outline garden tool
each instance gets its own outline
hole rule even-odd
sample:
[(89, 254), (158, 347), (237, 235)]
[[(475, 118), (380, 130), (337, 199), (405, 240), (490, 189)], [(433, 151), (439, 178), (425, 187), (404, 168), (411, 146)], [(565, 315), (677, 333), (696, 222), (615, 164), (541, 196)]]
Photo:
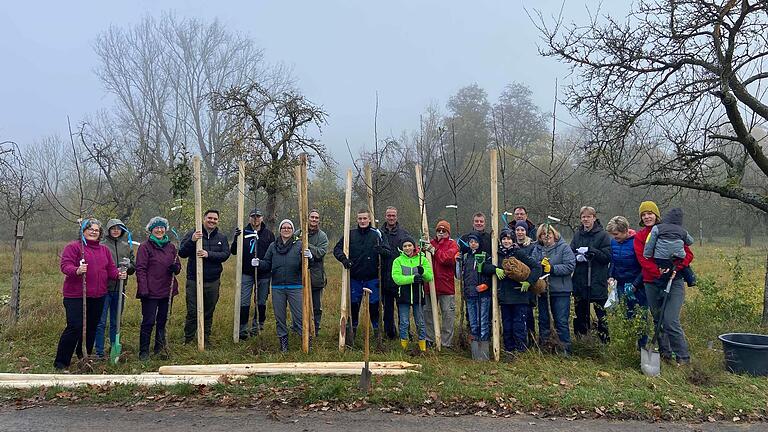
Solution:
[[(118, 312), (115, 341), (110, 350), (110, 360), (112, 364), (117, 364), (122, 350), (122, 346), (120, 341), (121, 335), (121, 327), (122, 313), (124, 302), (124, 297), (125, 295), (123, 291), (125, 280), (120, 278), (119, 282), (118, 295)], [(129, 258), (125, 257), (120, 262), (119, 270), (121, 274), (125, 272), (130, 263)]]
[(368, 288), (363, 288), (363, 297), (362, 301), (366, 308), (366, 313), (364, 319), (365, 320), (364, 327), (364, 366), (361, 373), (359, 386), (360, 390), (365, 391), (366, 393), (370, 391), (371, 381), (371, 376), (372, 374), (369, 365), (369, 359), (370, 319), (370, 311), (369, 296), (372, 291)]
[(645, 375), (653, 377), (661, 375), (661, 359), (659, 351), (653, 349), (653, 345), (657, 344), (659, 335), (661, 330), (661, 326), (664, 316), (667, 302), (671, 288), (672, 283), (676, 275), (676, 269), (671, 275), (664, 291), (663, 290), (664, 296), (658, 319), (655, 325), (655, 332), (649, 346), (647, 345), (641, 349), (641, 370)]

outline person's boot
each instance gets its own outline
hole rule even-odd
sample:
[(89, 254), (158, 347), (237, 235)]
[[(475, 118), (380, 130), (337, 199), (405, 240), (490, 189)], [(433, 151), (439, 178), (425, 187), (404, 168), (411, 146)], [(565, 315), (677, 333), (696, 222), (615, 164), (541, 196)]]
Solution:
[(239, 334), (239, 340), (246, 340), (249, 336), (249, 331), (248, 327), (249, 315), (250, 310), (249, 306), (241, 306), (240, 311)]
[(489, 341), (483, 341), (479, 342), (479, 356), (478, 360), (481, 361), (489, 361), (490, 357), (489, 351), (490, 343)]
[(256, 324), (256, 317), (254, 317), (254, 326), (257, 326), (259, 332), (264, 330), (264, 325), (266, 318), (266, 312), (267, 308), (266, 305), (258, 305), (257, 310), (258, 308), (258, 324)]
[(419, 340), (418, 343), (419, 350), (423, 353), (426, 353), (426, 341), (424, 340)]
[(400, 343), (403, 350), (406, 351), (407, 351), (409, 341), (407, 340), (409, 339), (400, 339)]
[(471, 344), (471, 351), (472, 359), (475, 360), (480, 360), (480, 353), (479, 342), (475, 340), (472, 340), (470, 346)]
[(139, 349), (139, 359), (143, 361), (149, 360), (150, 340), (151, 333), (144, 332), (140, 332)]
[(350, 348), (354, 347), (354, 342), (357, 328), (355, 327), (347, 327), (345, 341), (345, 345)]
[(379, 328), (373, 328), (373, 341), (379, 341), (379, 338), (380, 332)]
[(288, 340), (288, 336), (281, 336), (283, 337), (279, 337), (279, 339), (280, 349), (281, 353), (287, 353), (288, 351), (289, 345)]
[(168, 357), (166, 349), (166, 329), (157, 329), (156, 332), (154, 350), (154, 354), (163, 360), (166, 360)]

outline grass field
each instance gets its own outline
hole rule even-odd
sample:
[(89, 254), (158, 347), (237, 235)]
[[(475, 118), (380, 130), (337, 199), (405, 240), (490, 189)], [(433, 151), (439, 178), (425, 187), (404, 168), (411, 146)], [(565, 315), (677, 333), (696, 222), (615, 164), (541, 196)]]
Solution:
[[(611, 317), (612, 342), (606, 348), (588, 339), (574, 344), (575, 355), (567, 359), (532, 351), (509, 362), (482, 364), (471, 361), (468, 353), (449, 351), (415, 359), (424, 366), (422, 375), (376, 379), (373, 392), (367, 397), (358, 391), (356, 378), (288, 377), (252, 378), (233, 384), (216, 385), (213, 392), (201, 392), (192, 385), (164, 389), (121, 386), (104, 389), (87, 388), (65, 393), (71, 397), (62, 399), (60, 389), (0, 393), (7, 400), (86, 400), (92, 403), (129, 403), (144, 399), (149, 394), (188, 396), (196, 395), (206, 403), (241, 404), (258, 398), (313, 407), (325, 402), (350, 406), (373, 403), (387, 410), (450, 414), (485, 412), (491, 414), (531, 412), (570, 416), (602, 416), (623, 418), (768, 419), (768, 379), (725, 373), (718, 335), (729, 331), (761, 331), (759, 326), (766, 250), (758, 248), (741, 248), (734, 246), (706, 246), (696, 248), (695, 268), (701, 280), (698, 288), (689, 289), (682, 319), (691, 347), (693, 363), (688, 367), (663, 366), (662, 378), (647, 378), (639, 372), (639, 356), (634, 346), (633, 325), (616, 316)], [(213, 331), (214, 349), (199, 354), (194, 346), (181, 345), (184, 314), (183, 295), (175, 302), (169, 328), (172, 360), (140, 362), (136, 356), (141, 309), (135, 295), (135, 280), (130, 281), (122, 332), (127, 361), (115, 366), (99, 362), (97, 371), (111, 373), (138, 373), (155, 370), (163, 364), (267, 362), (293, 361), (362, 360), (359, 349), (341, 354), (337, 348), (340, 266), (331, 258), (326, 260), (330, 281), (324, 295), (323, 331), (309, 355), (300, 352), (299, 337), (292, 337), (290, 353), (280, 355), (273, 321), (268, 320), (265, 333), (240, 344), (231, 343), (234, 275), (234, 260), (227, 261)], [(25, 253), (21, 320), (15, 328), (0, 327), (0, 372), (53, 372), (52, 361), (64, 323), (58, 255), (61, 245), (55, 246), (33, 243)], [(0, 249), (0, 297), (9, 292), (12, 259), (10, 248), (6, 245)], [(415, 360), (401, 351), (396, 341), (372, 356), (373, 360)]]

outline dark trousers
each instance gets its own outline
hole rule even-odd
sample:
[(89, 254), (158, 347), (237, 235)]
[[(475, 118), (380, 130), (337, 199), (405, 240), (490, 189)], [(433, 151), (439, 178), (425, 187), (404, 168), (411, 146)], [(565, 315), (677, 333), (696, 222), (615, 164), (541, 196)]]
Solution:
[(395, 293), (391, 292), (388, 288), (382, 291), (383, 311), (383, 321), (385, 333), (388, 338), (393, 339), (397, 338), (398, 333), (397, 332), (395, 317), (398, 312), (397, 298)]
[(139, 346), (140, 354), (148, 354), (153, 326), (155, 329), (155, 335), (154, 354), (161, 352), (165, 348), (166, 338), (166, 326), (168, 315), (169, 303), (169, 299), (167, 297), (160, 299), (151, 299), (141, 298), (142, 320), (140, 330), (140, 335)]
[(574, 334), (577, 336), (583, 336), (587, 334), (592, 327), (590, 309), (590, 305), (593, 305), (597, 319), (597, 329), (600, 340), (604, 343), (609, 342), (609, 337), (606, 313), (604, 306), (606, 299), (598, 300), (590, 300), (574, 296), (575, 303), (574, 310), (575, 315), (573, 321)]
[(529, 306), (528, 304), (500, 304), (502, 322), (504, 346), (504, 350), (510, 352), (517, 351), (522, 352), (527, 350), (527, 317)]
[[(195, 338), (197, 329), (197, 302), (196, 282), (187, 278), (186, 285), (186, 305), (187, 311), (184, 329), (185, 342), (190, 342)], [(214, 313), (219, 297), (220, 279), (212, 282), (204, 282), (203, 287), (204, 325), (204, 336), (206, 340), (210, 337)]]
[(320, 331), (321, 327), (322, 311), (322, 303), (323, 288), (314, 289), (313, 287), (312, 292), (312, 297), (313, 313), (315, 329), (315, 334), (318, 335)]
[[(370, 319), (372, 328), (377, 330), (379, 325), (379, 306), (378, 302), (374, 303), (369, 303)], [(353, 302), (351, 305), (351, 312), (352, 326), (355, 330), (358, 326), (359, 322), (359, 315), (361, 307), (361, 303), (357, 303)]]
[[(55, 369), (62, 369), (68, 367), (71, 363), (73, 353), (77, 350), (78, 357), (82, 357), (82, 331), (83, 325), (82, 318), (83, 306), (81, 298), (64, 298), (63, 301), (66, 317), (66, 326), (60, 337), (54, 362)], [(100, 320), (104, 305), (104, 297), (87, 298), (86, 305), (86, 349), (89, 354), (92, 352), (95, 340), (96, 330)]]

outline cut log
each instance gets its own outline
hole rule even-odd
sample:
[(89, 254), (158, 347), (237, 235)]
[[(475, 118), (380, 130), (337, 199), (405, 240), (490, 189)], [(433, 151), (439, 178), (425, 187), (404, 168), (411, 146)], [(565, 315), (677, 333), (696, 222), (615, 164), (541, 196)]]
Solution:
[[(228, 364), (192, 365), (177, 365), (163, 366), (159, 368), (159, 373), (166, 375), (181, 375), (191, 373), (215, 374), (223, 372), (211, 372), (225, 370), (228, 368), (245, 370), (250, 369), (265, 369), (269, 368), (276, 369), (350, 369), (359, 372), (365, 363), (357, 360), (350, 362), (311, 362), (289, 363), (262, 363)], [(378, 362), (374, 361), (369, 363), (371, 369), (388, 369), (392, 370), (417, 369), (421, 368), (421, 364), (414, 364), (406, 362)]]
[[(160, 369), (161, 375), (175, 376), (180, 375), (193, 375), (197, 374), (206, 375), (227, 375), (242, 376), (253, 375), (266, 376), (281, 375), (285, 374), (290, 375), (329, 375), (333, 376), (346, 375), (350, 375), (359, 376), (362, 365), (362, 361), (359, 368), (330, 368), (322, 367), (318, 368), (304, 367), (259, 367), (255, 365), (247, 365), (243, 367), (239, 367), (232, 365), (178, 366), (167, 366)], [(403, 375), (411, 373), (420, 373), (419, 371), (411, 369), (403, 369), (375, 368), (371, 367), (371, 371), (373, 375)]]
[(146, 385), (173, 385), (185, 383), (196, 385), (211, 385), (220, 382), (221, 375), (206, 375), (200, 374), (184, 376), (174, 375), (79, 375), (57, 374), (0, 374), (0, 388), (14, 388), (51, 387), (55, 386), (70, 387), (89, 385), (127, 384)]

